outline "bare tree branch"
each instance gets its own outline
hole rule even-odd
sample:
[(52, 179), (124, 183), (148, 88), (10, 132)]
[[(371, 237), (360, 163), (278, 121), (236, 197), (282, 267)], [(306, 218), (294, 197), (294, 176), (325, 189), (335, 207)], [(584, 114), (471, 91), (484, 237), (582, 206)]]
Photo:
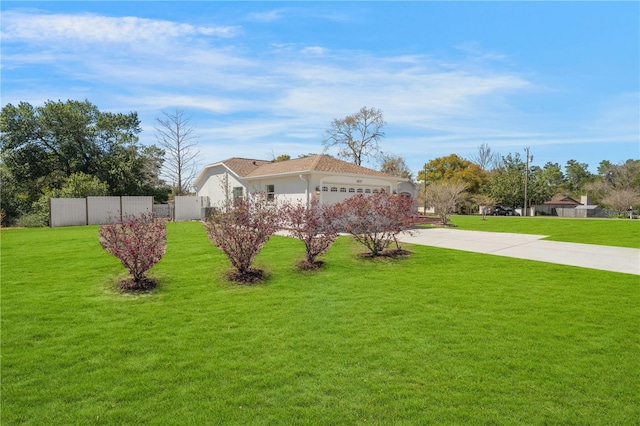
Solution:
[(379, 140), (384, 138), (385, 134), (381, 129), (387, 124), (384, 120), (382, 111), (374, 108), (368, 108), (364, 106), (357, 113), (350, 115), (342, 119), (334, 119), (326, 133), (326, 138), (323, 140), (324, 152), (326, 152), (332, 147), (337, 147), (338, 151), (337, 156), (344, 159), (350, 160), (357, 165), (361, 165), (363, 160), (371, 156), (376, 157), (379, 153)]
[(176, 110), (169, 113), (162, 111), (164, 118), (157, 118), (158, 126), (155, 127), (156, 133), (156, 138), (159, 144), (165, 151), (165, 158), (163, 174), (172, 186), (174, 190), (174, 195), (182, 195), (188, 193), (192, 181), (195, 177), (197, 173), (199, 150), (197, 150), (197, 139), (194, 134), (195, 130), (190, 124), (190, 117), (184, 117), (184, 110)]

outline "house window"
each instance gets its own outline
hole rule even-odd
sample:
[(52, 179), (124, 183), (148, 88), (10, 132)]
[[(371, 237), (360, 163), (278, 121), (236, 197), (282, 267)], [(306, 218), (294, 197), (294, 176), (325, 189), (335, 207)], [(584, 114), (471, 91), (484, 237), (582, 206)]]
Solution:
[(267, 201), (274, 201), (275, 197), (275, 185), (266, 185), (266, 191)]
[(322, 189), (323, 192), (327, 192), (328, 191), (328, 187), (327, 186), (323, 186)]
[(365, 193), (371, 193), (371, 190), (369, 189), (365, 189)]
[(241, 198), (243, 195), (243, 187), (233, 187), (233, 199), (235, 200)]
[(350, 193), (354, 193), (355, 191), (355, 189), (353, 188), (349, 188), (348, 192)]
[(379, 190), (377, 189), (373, 189), (373, 193), (375, 194), (379, 193)]
[(345, 193), (346, 192), (346, 188), (345, 187), (341, 187), (340, 190), (341, 193)]
[(363, 193), (363, 189), (362, 188), (358, 188), (357, 191), (357, 193)]
[(338, 190), (338, 188), (336, 187), (331, 187), (331, 192), (337, 192)]

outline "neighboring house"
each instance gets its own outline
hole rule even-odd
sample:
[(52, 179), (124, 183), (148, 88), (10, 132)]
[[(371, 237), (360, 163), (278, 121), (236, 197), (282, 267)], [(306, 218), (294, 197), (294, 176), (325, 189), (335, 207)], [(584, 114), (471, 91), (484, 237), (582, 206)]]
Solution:
[(570, 208), (574, 208), (582, 203), (570, 197), (566, 196), (558, 195), (560, 196), (555, 196), (550, 200), (538, 205), (534, 206), (534, 208), (536, 213), (541, 213), (545, 215), (557, 215), (557, 209)]
[(601, 207), (596, 205), (592, 205), (591, 197), (583, 195), (579, 201), (567, 196), (557, 196), (546, 202), (540, 205), (535, 206), (535, 212), (541, 212), (544, 214), (565, 217), (605, 217), (605, 212)]
[(235, 157), (205, 166), (193, 183), (198, 196), (207, 196), (212, 207), (232, 197), (242, 196), (248, 193), (260, 191), (266, 193), (267, 197), (308, 203), (311, 199), (316, 198), (323, 204), (333, 204), (357, 194), (369, 194), (382, 191), (416, 197), (416, 186), (408, 180), (336, 159), (325, 154), (277, 162)]

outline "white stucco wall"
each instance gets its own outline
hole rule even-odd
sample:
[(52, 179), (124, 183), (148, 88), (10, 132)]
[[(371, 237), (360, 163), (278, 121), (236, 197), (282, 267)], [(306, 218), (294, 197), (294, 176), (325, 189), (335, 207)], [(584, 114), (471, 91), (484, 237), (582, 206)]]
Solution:
[[(269, 178), (264, 178), (248, 182), (249, 192), (267, 192), (267, 185), (274, 185), (275, 195), (277, 200), (286, 201), (284, 200), (295, 202), (299, 201), (303, 202), (307, 202), (308, 175), (304, 175), (302, 180), (298, 174), (294, 176), (277, 177)], [(312, 190), (308, 193), (311, 194)]]
[[(400, 182), (394, 179), (388, 179), (372, 177), (341, 175), (329, 175), (316, 173), (299, 175), (300, 174), (250, 179), (243, 182), (230, 173), (224, 166), (220, 165), (209, 169), (201, 182), (201, 186), (196, 188), (198, 196), (208, 196), (212, 207), (224, 201), (226, 196), (232, 196), (233, 187), (244, 186), (244, 194), (254, 192), (267, 192), (267, 185), (274, 185), (275, 194), (277, 199), (282, 201), (305, 202), (317, 197), (324, 204), (333, 204), (344, 200), (359, 193), (365, 194), (383, 190), (388, 193), (395, 191), (399, 193), (409, 193), (412, 197), (416, 196), (415, 185), (407, 182)], [(224, 189), (225, 181), (228, 189), (226, 195)], [(333, 192), (332, 188), (337, 188)]]
[(247, 190), (246, 185), (235, 177), (235, 175), (229, 172), (224, 166), (221, 165), (208, 169), (199, 186), (196, 186), (196, 190), (197, 196), (203, 197), (204, 196), (208, 197), (211, 206), (213, 207), (224, 202), (228, 196), (232, 196), (234, 187), (244, 187), (243, 193), (246, 194)]

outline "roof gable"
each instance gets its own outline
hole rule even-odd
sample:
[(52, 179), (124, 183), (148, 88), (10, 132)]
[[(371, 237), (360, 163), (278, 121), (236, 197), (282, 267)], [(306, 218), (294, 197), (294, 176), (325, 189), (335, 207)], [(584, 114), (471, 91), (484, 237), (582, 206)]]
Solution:
[(552, 198), (552, 199), (543, 203), (543, 204), (560, 205), (578, 205), (582, 204), (578, 201), (568, 196), (558, 195), (553, 197)]

